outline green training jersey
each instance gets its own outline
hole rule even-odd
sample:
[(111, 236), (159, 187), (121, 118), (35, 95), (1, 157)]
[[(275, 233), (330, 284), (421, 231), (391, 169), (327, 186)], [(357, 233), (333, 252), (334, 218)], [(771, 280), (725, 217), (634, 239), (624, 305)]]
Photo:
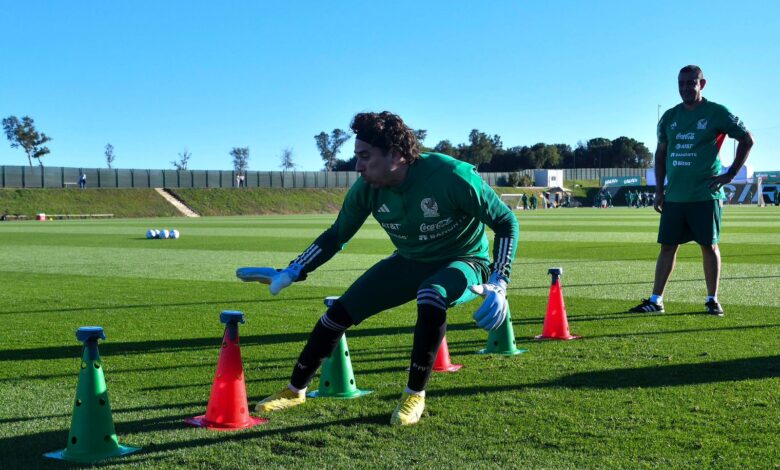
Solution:
[(502, 202), (490, 186), (483, 182), (473, 166), (445, 155), (434, 153), (423, 153), (409, 168), (404, 182), (396, 187), (372, 188), (360, 177), (348, 192), (334, 224), (317, 238), (312, 245), (293, 262), (303, 266), (301, 279), (336, 254), (361, 227), (370, 213), (388, 235), (400, 256), (423, 262), (431, 262), (475, 258), (489, 261), (489, 245), (485, 231), (486, 224), (495, 232), (492, 270), (508, 279), (514, 257), (518, 235), (518, 222), (511, 210)]
[(719, 153), (725, 137), (740, 138), (748, 132), (741, 121), (724, 106), (704, 99), (698, 106), (691, 110), (686, 109), (682, 103), (666, 111), (658, 124), (658, 142), (667, 144), (666, 167), (666, 175), (668, 183), (665, 194), (665, 200), (672, 202), (691, 202), (720, 199), (724, 196), (722, 189), (710, 190), (709, 185), (713, 176), (717, 176), (722, 170)]

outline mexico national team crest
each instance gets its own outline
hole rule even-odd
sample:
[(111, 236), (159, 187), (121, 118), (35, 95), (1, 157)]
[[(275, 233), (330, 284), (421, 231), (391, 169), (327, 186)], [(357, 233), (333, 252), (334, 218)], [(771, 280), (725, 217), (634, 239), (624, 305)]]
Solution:
[(697, 130), (704, 130), (706, 129), (708, 124), (708, 120), (703, 118), (701, 119), (699, 119), (697, 123)]
[(434, 198), (426, 198), (421, 201), (420, 206), (423, 212), (424, 217), (428, 218), (429, 217), (439, 217), (438, 209), (438, 205)]

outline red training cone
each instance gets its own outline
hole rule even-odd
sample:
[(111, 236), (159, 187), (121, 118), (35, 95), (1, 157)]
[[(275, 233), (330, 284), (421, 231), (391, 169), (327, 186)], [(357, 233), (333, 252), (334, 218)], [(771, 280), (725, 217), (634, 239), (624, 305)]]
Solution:
[(244, 375), (239, 343), (238, 322), (244, 323), (243, 312), (233, 311), (223, 311), (220, 316), (220, 321), (226, 325), (216, 373), (214, 379), (208, 404), (206, 414), (185, 420), (187, 424), (199, 427), (203, 427), (213, 430), (234, 430), (247, 428), (267, 422), (267, 419), (257, 418), (249, 415)]
[(446, 336), (443, 339), (437, 354), (433, 368), (433, 372), (455, 372), (462, 368), (462, 364), (452, 364), (451, 361)]
[(572, 335), (569, 331), (567, 316), (564, 303), (563, 294), (559, 279), (562, 273), (562, 268), (550, 268), (547, 273), (552, 275), (552, 282), (549, 296), (548, 305), (543, 327), (543, 331), (541, 335), (535, 337), (535, 339), (566, 340), (570, 340), (579, 338), (579, 336)]

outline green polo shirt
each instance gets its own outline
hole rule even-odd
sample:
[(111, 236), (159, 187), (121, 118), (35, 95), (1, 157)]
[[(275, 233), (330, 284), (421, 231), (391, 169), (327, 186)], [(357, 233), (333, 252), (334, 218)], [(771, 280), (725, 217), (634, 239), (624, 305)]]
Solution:
[(668, 182), (665, 194), (665, 200), (671, 202), (690, 202), (721, 199), (725, 196), (722, 189), (712, 191), (709, 187), (713, 176), (719, 175), (722, 169), (719, 153), (725, 137), (742, 138), (747, 132), (743, 123), (724, 106), (705, 99), (693, 109), (689, 110), (681, 103), (665, 112), (658, 124), (658, 142), (667, 144), (666, 167), (666, 175)]

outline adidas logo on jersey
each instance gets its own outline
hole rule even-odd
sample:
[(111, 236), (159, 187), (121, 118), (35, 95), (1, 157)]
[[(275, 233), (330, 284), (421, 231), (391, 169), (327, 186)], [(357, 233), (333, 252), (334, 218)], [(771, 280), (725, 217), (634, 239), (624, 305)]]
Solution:
[(377, 210), (378, 213), (390, 213), (390, 211), (386, 204), (382, 204)]

